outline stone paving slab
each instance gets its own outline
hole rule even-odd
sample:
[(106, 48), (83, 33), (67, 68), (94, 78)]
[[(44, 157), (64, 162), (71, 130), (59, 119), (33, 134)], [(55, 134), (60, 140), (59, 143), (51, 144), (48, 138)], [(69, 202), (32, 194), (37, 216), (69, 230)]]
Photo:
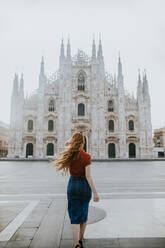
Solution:
[(0, 233), (0, 241), (9, 241), (10, 239), (14, 239), (18, 232), (21, 225), (25, 220), (27, 217), (38, 204), (38, 201), (32, 201), (28, 203), (27, 202), (27, 206), (23, 208), (23, 210), (19, 213), (16, 216)]
[(35, 234), (38, 229), (39, 228), (18, 228), (16, 232), (12, 237), (10, 240), (11, 241), (27, 241), (32, 240)]
[[(108, 238), (110, 239), (95, 239), (85, 240), (84, 243), (84, 247), (91, 248), (131, 248), (165, 248), (165, 238), (121, 238), (112, 239)], [(64, 243), (64, 246), (61, 248), (65, 248), (67, 247), (67, 243)], [(71, 248), (73, 246), (68, 246), (68, 248), (70, 247)]]
[(30, 248), (58, 248), (60, 243), (62, 230), (63, 228), (64, 219), (66, 208), (66, 201), (58, 201), (54, 200), (50, 207), (41, 224), (41, 225), (33, 238), (33, 239), (29, 247)]
[(154, 238), (165, 237), (165, 216), (164, 212), (165, 206), (165, 199), (108, 199), (104, 199), (97, 203), (92, 201), (91, 205), (105, 210), (107, 214), (105, 218), (100, 221), (95, 223), (96, 224), (91, 224), (87, 225), (85, 235), (84, 233), (84, 238), (89, 239), (95, 239), (101, 238), (99, 239), (110, 238), (142, 238), (140, 237), (147, 238)]
[(120, 248), (165, 248), (165, 238), (119, 238), (119, 240)]
[(26, 203), (25, 202), (19, 203), (21, 202), (9, 201), (0, 201), (0, 232), (6, 227), (7, 227), (10, 222), (21, 212), (26, 205)]
[[(165, 238), (108, 238), (106, 239), (84, 239), (83, 244), (84, 242), (84, 248), (165, 248)], [(61, 241), (61, 243), (60, 248), (73, 248), (74, 243), (72, 239), (65, 239)]]
[[(90, 240), (84, 240), (84, 248), (113, 248), (120, 248), (119, 242), (118, 239), (92, 239)], [(60, 248), (72, 248), (74, 247), (74, 243), (73, 240), (69, 239), (65, 239), (61, 241), (61, 243)]]
[(1, 241), (0, 242), (0, 248), (5, 248), (5, 247), (7, 244), (7, 242)]
[(21, 241), (23, 240), (19, 241), (16, 241), (12, 242), (14, 241), (9, 241), (5, 247), (6, 248), (29, 248), (29, 247), (31, 240)]
[(119, 240), (116, 238), (117, 239), (110, 238), (112, 239), (108, 238), (110, 239), (96, 239), (84, 240), (84, 246), (90, 248), (120, 248)]

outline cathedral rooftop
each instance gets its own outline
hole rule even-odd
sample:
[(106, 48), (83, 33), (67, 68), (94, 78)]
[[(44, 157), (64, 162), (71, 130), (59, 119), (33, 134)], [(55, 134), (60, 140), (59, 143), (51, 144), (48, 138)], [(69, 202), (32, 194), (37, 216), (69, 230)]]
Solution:
[(72, 59), (74, 65), (81, 65), (79, 66), (86, 64), (84, 65), (89, 65), (91, 60), (90, 59), (88, 56), (83, 50), (79, 49), (78, 50), (76, 54)]

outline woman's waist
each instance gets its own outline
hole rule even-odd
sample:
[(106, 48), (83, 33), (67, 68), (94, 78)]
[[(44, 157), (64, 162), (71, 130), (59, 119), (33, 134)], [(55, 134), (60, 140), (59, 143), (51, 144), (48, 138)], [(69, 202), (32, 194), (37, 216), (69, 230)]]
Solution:
[(76, 176), (70, 175), (70, 179), (75, 180), (83, 180), (87, 178), (84, 176)]

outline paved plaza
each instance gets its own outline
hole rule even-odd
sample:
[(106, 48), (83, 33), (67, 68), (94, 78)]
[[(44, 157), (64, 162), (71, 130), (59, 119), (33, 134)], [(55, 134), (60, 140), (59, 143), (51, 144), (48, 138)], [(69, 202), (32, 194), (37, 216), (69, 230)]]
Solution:
[[(98, 192), (100, 196), (100, 202), (94, 202), (91, 199), (89, 211), (88, 223), (84, 237), (84, 243), (86, 248), (98, 247), (135, 248), (165, 248), (165, 161), (124, 161), (122, 162), (92, 162), (92, 175)], [(58, 247), (63, 248), (69, 248), (73, 247), (73, 241), (67, 209), (66, 189), (69, 176), (62, 176), (61, 172), (57, 172), (50, 162), (44, 161), (0, 161), (0, 248), (54, 248)]]

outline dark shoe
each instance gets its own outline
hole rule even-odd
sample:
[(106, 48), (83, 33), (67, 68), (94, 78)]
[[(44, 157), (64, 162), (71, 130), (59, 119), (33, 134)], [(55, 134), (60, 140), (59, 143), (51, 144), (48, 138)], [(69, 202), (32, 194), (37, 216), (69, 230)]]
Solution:
[(76, 248), (80, 248), (81, 247), (78, 243), (75, 247)]
[(79, 240), (80, 247), (83, 248), (84, 248), (82, 240)]

